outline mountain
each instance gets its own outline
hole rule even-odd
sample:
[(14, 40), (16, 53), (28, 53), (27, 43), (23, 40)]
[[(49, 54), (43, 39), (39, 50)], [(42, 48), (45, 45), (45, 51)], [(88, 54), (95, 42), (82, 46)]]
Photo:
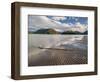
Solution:
[(88, 34), (88, 31), (86, 31), (82, 34)]
[(61, 34), (83, 34), (81, 32), (75, 31), (66, 31)]
[(83, 32), (84, 33), (77, 31), (63, 31), (65, 32), (55, 30), (55, 29), (50, 28), (48, 29), (40, 29), (34, 32), (29, 31), (29, 33), (40, 34), (87, 34), (87, 31)]
[(40, 29), (35, 32), (32, 33), (39, 34), (60, 34), (58, 32), (53, 29)]

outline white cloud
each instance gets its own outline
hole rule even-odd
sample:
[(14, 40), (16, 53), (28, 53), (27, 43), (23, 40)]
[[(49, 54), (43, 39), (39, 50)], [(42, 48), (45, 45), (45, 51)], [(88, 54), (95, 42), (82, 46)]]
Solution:
[(76, 22), (76, 26), (79, 26), (81, 30), (82, 29), (86, 29), (87, 27), (87, 26), (78, 22), (77, 24)]
[(76, 21), (78, 21), (78, 18), (74, 17), (69, 17), (72, 19)]
[(40, 28), (47, 28), (60, 27), (56, 25), (58, 24), (56, 24), (48, 18), (45, 16), (29, 16), (29, 27), (34, 27), (32, 28), (36, 27), (35, 28), (37, 27), (37, 29)]
[(55, 16), (57, 17), (52, 17), (53, 20), (57, 20), (57, 21), (61, 20), (65, 20), (67, 18), (65, 17), (57, 16), (59, 17)]
[(83, 32), (87, 30), (87, 25), (82, 24), (79, 22), (78, 22), (73, 26), (72, 30), (75, 31)]
[(75, 21), (78, 21), (78, 18), (75, 18)]
[(72, 25), (65, 23), (61, 24), (66, 27), (70, 27)]

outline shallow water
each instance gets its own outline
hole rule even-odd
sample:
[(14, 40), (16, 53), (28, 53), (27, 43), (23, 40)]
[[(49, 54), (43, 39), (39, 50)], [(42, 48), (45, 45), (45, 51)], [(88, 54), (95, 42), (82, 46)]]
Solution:
[(46, 35), (34, 34), (30, 34), (28, 35), (29, 39), (28, 37), (28, 43), (29, 47), (33, 47), (31, 46), (36, 47), (40, 46), (45, 47), (54, 47), (63, 43), (66, 44), (70, 44), (76, 41), (82, 40), (84, 36), (85, 37), (88, 37), (85, 35)]

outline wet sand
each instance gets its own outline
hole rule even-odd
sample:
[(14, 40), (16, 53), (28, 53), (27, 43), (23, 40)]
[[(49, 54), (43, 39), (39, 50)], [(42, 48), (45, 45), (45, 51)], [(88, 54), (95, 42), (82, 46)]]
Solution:
[(34, 55), (29, 56), (29, 66), (40, 66), (55, 65), (64, 65), (79, 64), (87, 64), (87, 50), (71, 50), (73, 49), (69, 50), (70, 49), (66, 50), (50, 50), (48, 49), (44, 51), (45, 52), (39, 53), (40, 54), (34, 56)]

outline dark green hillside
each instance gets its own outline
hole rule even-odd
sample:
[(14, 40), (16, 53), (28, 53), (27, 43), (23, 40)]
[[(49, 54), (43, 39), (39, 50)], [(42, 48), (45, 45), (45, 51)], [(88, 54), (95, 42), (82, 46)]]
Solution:
[(40, 29), (35, 32), (32, 33), (39, 34), (59, 34), (59, 33), (52, 29)]
[(89, 33), (86, 31), (82, 33), (83, 32), (75, 31), (66, 31), (61, 34), (74, 34), (85, 35)]
[(88, 31), (86, 31), (82, 34), (88, 34)]
[(40, 29), (34, 32), (30, 31), (29, 33), (34, 34), (63, 34), (61, 35), (70, 34), (75, 34), (78, 35), (76, 34), (83, 35), (87, 35), (88, 33), (88, 31), (82, 32), (84, 33), (77, 31), (70, 31), (58, 32), (56, 30), (49, 28), (51, 29)]

